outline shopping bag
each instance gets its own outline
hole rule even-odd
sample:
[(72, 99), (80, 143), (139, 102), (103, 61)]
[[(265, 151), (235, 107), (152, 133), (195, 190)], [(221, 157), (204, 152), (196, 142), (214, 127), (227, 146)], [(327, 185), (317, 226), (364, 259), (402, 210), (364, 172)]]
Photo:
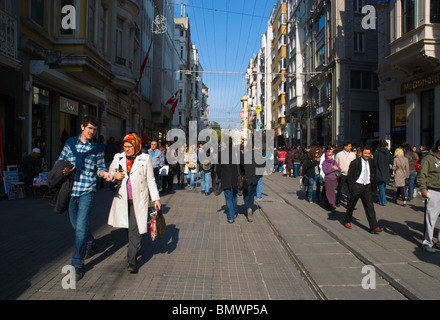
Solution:
[(150, 233), (152, 241), (154, 241), (157, 236), (157, 225), (156, 223), (157, 211), (155, 211), (150, 214), (151, 219), (150, 224)]
[(159, 210), (161, 209), (153, 211), (150, 215), (151, 219), (150, 226), (150, 231), (151, 239), (154, 241), (157, 237), (162, 238), (165, 232), (166, 228), (166, 224), (164, 216), (161, 210)]

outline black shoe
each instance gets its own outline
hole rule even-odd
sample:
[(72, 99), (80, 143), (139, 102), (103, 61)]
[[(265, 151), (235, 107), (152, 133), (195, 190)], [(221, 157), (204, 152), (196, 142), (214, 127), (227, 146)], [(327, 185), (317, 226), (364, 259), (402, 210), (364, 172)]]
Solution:
[(336, 209), (332, 207), (331, 209), (331, 213), (336, 213)]
[(75, 268), (75, 281), (78, 281), (82, 279), (84, 275), (84, 269), (83, 267), (81, 268)]
[(95, 244), (90, 247), (88, 248), (87, 249), (85, 256), (85, 259), (88, 259), (92, 257), (95, 252), (97, 248), (97, 245)]
[(128, 273), (134, 274), (138, 272), (138, 268), (137, 265), (135, 265), (129, 264), (128, 269), (126, 269), (130, 272)]

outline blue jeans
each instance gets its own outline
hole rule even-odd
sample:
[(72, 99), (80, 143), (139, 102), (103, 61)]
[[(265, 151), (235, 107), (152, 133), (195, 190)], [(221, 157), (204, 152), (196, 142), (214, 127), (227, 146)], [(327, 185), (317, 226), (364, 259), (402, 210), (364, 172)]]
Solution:
[(205, 193), (209, 193), (210, 189), (211, 173), (211, 171), (206, 171), (202, 170), (200, 171), (201, 185), (201, 190), (205, 192)]
[(407, 194), (408, 200), (413, 200), (414, 189), (415, 179), (416, 181), (417, 171), (415, 170), (413, 170), (409, 172), (409, 181), (408, 190)]
[(284, 161), (279, 161), (278, 170), (278, 172), (283, 172), (284, 168), (283, 165), (284, 167)]
[(71, 223), (75, 232), (74, 252), (72, 258), (71, 265), (76, 268), (80, 268), (84, 266), (84, 259), (87, 248), (89, 248), (96, 243), (89, 229), (89, 216), (92, 202), (94, 198), (95, 192), (90, 192), (78, 197), (71, 197), (68, 210)]
[(313, 195), (313, 190), (315, 182), (316, 182), (316, 191), (315, 193), (316, 197), (316, 201), (319, 202), (320, 200), (321, 178), (320, 174), (318, 174), (314, 176), (316, 177), (310, 177), (308, 178), (309, 182), (308, 189), (308, 201), (312, 201)]
[(195, 177), (197, 173), (192, 173), (192, 172), (190, 169), (187, 175), (186, 176), (188, 182), (189, 180), (190, 184), (190, 188), (194, 188), (194, 185)]
[(261, 199), (262, 197), (262, 186), (263, 176), (262, 176), (260, 177), (259, 178), (259, 179), (257, 183), (256, 192), (256, 197), (257, 199)]
[(237, 189), (232, 187), (229, 189), (224, 189), (225, 200), (226, 208), (226, 212), (228, 221), (234, 221), (238, 213), (237, 204)]
[(299, 173), (300, 163), (294, 163), (294, 176), (295, 178), (299, 176)]
[(254, 204), (254, 199), (256, 195), (257, 185), (254, 185), (250, 184), (243, 194), (244, 198), (244, 202), (246, 207), (246, 209), (252, 209)]
[(386, 191), (386, 183), (384, 182), (381, 182), (377, 183), (379, 191), (378, 200), (378, 201), (384, 205), (388, 204), (387, 203), (385, 191)]

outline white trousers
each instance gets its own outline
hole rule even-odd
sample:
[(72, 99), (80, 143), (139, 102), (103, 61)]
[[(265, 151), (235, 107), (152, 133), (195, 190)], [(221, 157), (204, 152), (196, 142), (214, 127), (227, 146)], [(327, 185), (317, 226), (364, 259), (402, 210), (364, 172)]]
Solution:
[(429, 191), (429, 198), (425, 200), (425, 212), (424, 237), (423, 246), (427, 246), (432, 247), (433, 245), (433, 236), (435, 225), (440, 213), (440, 192), (428, 189)]

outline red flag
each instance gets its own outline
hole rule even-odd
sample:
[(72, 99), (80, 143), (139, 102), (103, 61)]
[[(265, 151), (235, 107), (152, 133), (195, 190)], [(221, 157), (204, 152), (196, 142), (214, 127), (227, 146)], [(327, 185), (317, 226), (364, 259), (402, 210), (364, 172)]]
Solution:
[(168, 104), (174, 104), (178, 99), (177, 100), (178, 95), (178, 91), (176, 91), (174, 95), (173, 93), (173, 96), (165, 103)]
[(176, 107), (178, 103), (178, 100), (176, 100), (172, 106), (171, 111), (173, 115), (174, 115)]
[(178, 91), (176, 91), (174, 95), (166, 102), (166, 105), (171, 104), (172, 106), (171, 111), (173, 115), (174, 113), (179, 100), (178, 99)]
[(153, 41), (151, 41), (149, 48), (143, 62), (141, 66), (140, 73), (139, 81), (141, 81), (141, 79), (143, 75), (144, 70), (148, 60), (151, 48)]

